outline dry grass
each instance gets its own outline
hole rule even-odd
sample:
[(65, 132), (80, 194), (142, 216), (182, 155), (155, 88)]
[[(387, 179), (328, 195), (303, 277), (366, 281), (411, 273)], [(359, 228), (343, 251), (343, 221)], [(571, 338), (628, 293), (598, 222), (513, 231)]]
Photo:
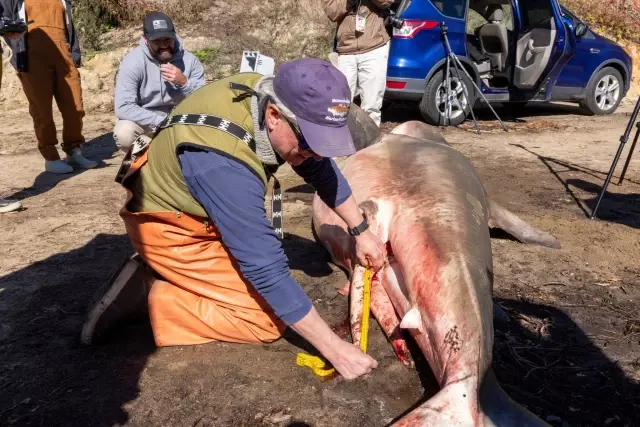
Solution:
[(209, 7), (210, 2), (205, 0), (97, 0), (101, 5), (118, 23), (125, 24), (134, 23), (132, 24), (140, 23), (147, 14), (153, 11), (161, 11), (172, 17), (174, 20), (186, 22), (196, 22), (200, 20), (203, 12)]
[(587, 23), (597, 32), (613, 40), (628, 49), (633, 59), (632, 81), (630, 95), (634, 96), (640, 93), (640, 0), (561, 0), (562, 3)]
[(274, 58), (277, 67), (281, 62), (303, 57), (317, 57), (326, 59), (331, 50), (335, 27), (326, 17), (319, 0), (283, 0), (279, 2), (257, 2), (250, 0), (235, 0), (231, 9), (226, 1), (213, 1), (210, 8), (204, 15), (205, 19), (197, 25), (184, 26), (183, 33), (195, 37), (202, 36), (208, 40), (208, 46), (198, 46), (198, 49), (216, 49), (216, 59), (205, 66), (207, 79), (223, 78), (238, 71), (242, 50), (258, 50), (262, 54)]
[(580, 17), (580, 18), (617, 41), (640, 42), (640, 0), (602, 0), (598, 1), (590, 0), (563, 0), (560, 2)]
[(101, 50), (100, 38), (102, 34), (116, 26), (136, 25), (140, 26), (144, 16), (153, 11), (160, 11), (166, 13), (177, 21), (192, 23), (197, 22), (202, 18), (202, 14), (209, 6), (209, 2), (205, 0), (77, 0), (74, 5), (74, 22), (79, 32), (82, 43), (92, 50)]

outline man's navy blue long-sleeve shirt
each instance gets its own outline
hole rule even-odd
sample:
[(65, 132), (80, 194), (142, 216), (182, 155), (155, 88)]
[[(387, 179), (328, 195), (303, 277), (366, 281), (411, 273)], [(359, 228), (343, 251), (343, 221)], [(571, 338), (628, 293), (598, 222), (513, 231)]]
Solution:
[[(263, 297), (282, 321), (289, 326), (302, 319), (311, 309), (312, 303), (300, 286), (290, 274), (288, 263), (280, 241), (266, 216), (264, 183), (245, 166), (234, 160), (213, 152), (186, 151), (179, 156), (183, 174), (190, 191), (205, 209), (220, 231), (224, 244), (237, 260), (242, 273)], [(294, 171), (315, 188), (322, 200), (330, 207), (337, 207), (350, 197), (352, 190), (332, 159), (325, 158), (318, 162), (311, 157), (297, 167), (293, 167)]]

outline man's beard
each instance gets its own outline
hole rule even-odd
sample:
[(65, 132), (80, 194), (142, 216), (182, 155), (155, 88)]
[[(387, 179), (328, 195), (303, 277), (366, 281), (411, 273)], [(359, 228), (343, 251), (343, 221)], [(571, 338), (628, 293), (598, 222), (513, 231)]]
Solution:
[(167, 47), (166, 50), (162, 49), (157, 49), (159, 50), (152, 51), (153, 54), (160, 63), (167, 63), (172, 59), (174, 51), (171, 47)]

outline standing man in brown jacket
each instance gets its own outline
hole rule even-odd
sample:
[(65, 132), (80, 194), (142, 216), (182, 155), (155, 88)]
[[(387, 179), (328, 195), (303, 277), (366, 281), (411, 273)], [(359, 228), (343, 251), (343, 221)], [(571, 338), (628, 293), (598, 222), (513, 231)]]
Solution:
[(386, 85), (387, 64), (390, 44), (390, 37), (384, 25), (386, 10), (393, 4), (393, 0), (325, 0), (323, 5), (325, 12), (330, 20), (338, 24), (336, 49), (339, 56), (339, 68), (346, 75), (353, 99), (358, 87), (361, 98), (361, 108), (368, 113), (379, 127), (381, 120), (381, 108)]

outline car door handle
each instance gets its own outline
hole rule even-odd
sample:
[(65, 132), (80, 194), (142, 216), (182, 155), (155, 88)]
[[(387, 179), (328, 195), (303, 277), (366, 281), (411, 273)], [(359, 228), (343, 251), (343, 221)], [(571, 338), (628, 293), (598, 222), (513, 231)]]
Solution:
[(600, 52), (600, 49), (594, 48), (590, 48), (590, 52), (596, 54)]

